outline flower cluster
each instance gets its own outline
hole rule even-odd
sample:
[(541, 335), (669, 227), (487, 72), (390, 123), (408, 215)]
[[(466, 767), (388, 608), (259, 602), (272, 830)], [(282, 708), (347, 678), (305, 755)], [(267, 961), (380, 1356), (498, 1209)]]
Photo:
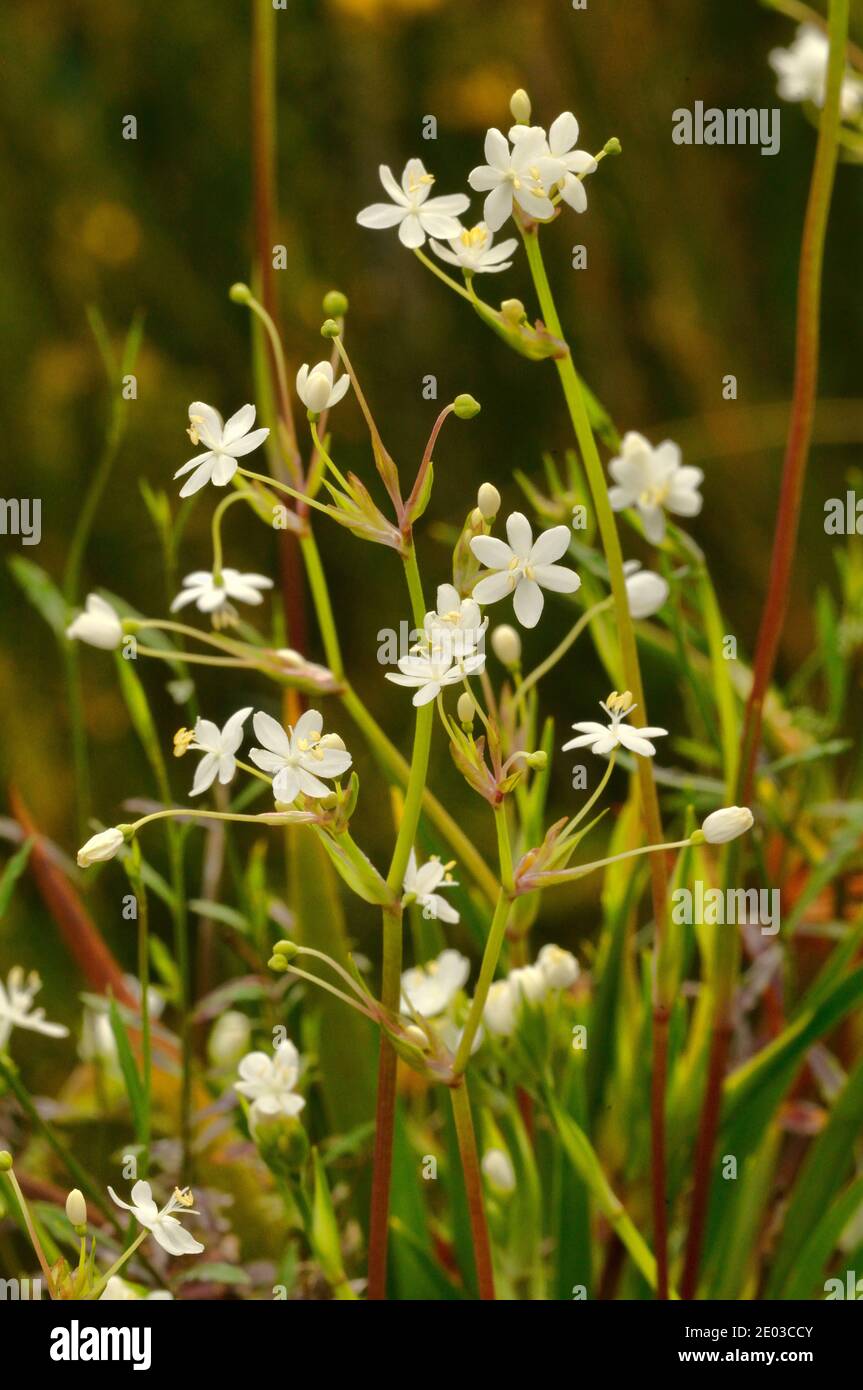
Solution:
[(571, 953), (552, 943), (541, 948), (534, 964), (515, 968), (503, 979), (495, 981), (490, 987), (483, 1012), (484, 1023), (489, 1032), (497, 1036), (509, 1036), (516, 1030), (520, 1011), (525, 1002), (539, 1006), (550, 992), (568, 990), (580, 975), (578, 962)]

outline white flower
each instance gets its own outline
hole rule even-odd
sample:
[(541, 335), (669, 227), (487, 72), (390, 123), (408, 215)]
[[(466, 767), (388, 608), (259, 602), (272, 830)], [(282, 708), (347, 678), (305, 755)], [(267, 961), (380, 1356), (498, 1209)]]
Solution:
[(419, 707), (435, 699), (442, 689), (448, 686), (462, 683), (465, 678), (484, 669), (485, 653), (475, 653), (462, 660), (453, 661), (452, 653), (433, 648), (427, 651), (418, 651), (398, 659), (399, 674), (387, 672), (385, 678), (396, 684), (417, 689), (412, 701), (414, 706)]
[(272, 716), (260, 711), (253, 716), (254, 732), (264, 747), (250, 749), (250, 757), (256, 766), (273, 777), (273, 792), (276, 803), (286, 805), (292, 803), (300, 793), (317, 799), (330, 795), (331, 790), (320, 778), (330, 780), (339, 777), (351, 767), (352, 759), (338, 736), (322, 734), (323, 718), (316, 710), (306, 710), (294, 726), (286, 731)]
[(210, 1062), (216, 1067), (225, 1068), (234, 1066), (246, 1052), (250, 1041), (251, 1025), (248, 1017), (237, 1010), (227, 1010), (215, 1023), (208, 1039), (207, 1050)]
[(250, 1112), (250, 1123), (253, 1130), (260, 1119), (282, 1115), (290, 1117), (298, 1115), (305, 1106), (305, 1099), (296, 1093), (296, 1085), (299, 1078), (299, 1055), (293, 1043), (286, 1039), (280, 1043), (272, 1056), (260, 1051), (250, 1052), (239, 1062), (238, 1072), (240, 1079), (235, 1085), (235, 1090), (253, 1101)]
[(549, 988), (560, 990), (567, 989), (579, 976), (579, 965), (573, 954), (554, 944), (547, 944), (541, 948), (537, 958), (537, 965), (542, 972)]
[(597, 756), (607, 754), (619, 745), (641, 756), (653, 756), (656, 751), (651, 739), (667, 735), (667, 730), (657, 727), (634, 728), (622, 722), (637, 706), (631, 703), (631, 693), (627, 691), (620, 695), (613, 691), (606, 702), (600, 702), (601, 707), (609, 717), (610, 723), (606, 725), (591, 721), (578, 722), (572, 726), (581, 735), (561, 746), (563, 752), (588, 745)]
[(350, 378), (345, 372), (334, 385), (333, 369), (329, 361), (323, 361), (310, 368), (308, 364), (303, 364), (297, 373), (296, 386), (298, 394), (308, 410), (318, 415), (332, 407), (342, 400), (350, 385)]
[[(788, 49), (778, 48), (769, 52), (768, 61), (778, 77), (777, 90), (780, 97), (789, 101), (809, 101), (821, 109), (824, 105), (829, 54), (829, 37), (813, 24), (803, 24), (798, 27), (794, 41)], [(848, 68), (841, 88), (841, 114), (844, 119), (853, 119), (863, 108), (863, 81)]]
[[(465, 1030), (452, 1017), (442, 1019), (436, 1019), (434, 1025), (435, 1031), (439, 1040), (453, 1057), (457, 1054)], [(475, 1054), (484, 1040), (484, 1031), (481, 1024), (476, 1030), (471, 1047), (471, 1055)]]
[(460, 194), (430, 198), (429, 193), (435, 177), (427, 173), (421, 160), (412, 158), (405, 166), (400, 188), (389, 167), (383, 164), (379, 168), (380, 179), (392, 202), (374, 204), (362, 210), (357, 217), (357, 222), (366, 228), (382, 229), (398, 225), (400, 241), (407, 247), (414, 249), (423, 246), (427, 236), (447, 238), (456, 237), (461, 229), (457, 217), (469, 207), (469, 197)]
[(517, 1018), (518, 996), (509, 979), (503, 979), (493, 982), (489, 989), (483, 1013), (484, 1023), (490, 1033), (500, 1036), (510, 1036), (515, 1029)]
[(176, 1256), (201, 1252), (205, 1248), (181, 1224), (172, 1213), (179, 1208), (197, 1215), (191, 1205), (193, 1199), (189, 1189), (175, 1189), (167, 1204), (160, 1210), (152, 1197), (151, 1185), (140, 1179), (132, 1188), (131, 1205), (120, 1199), (109, 1185), (108, 1192), (115, 1204), (131, 1213), (140, 1224), (151, 1232), (159, 1245), (170, 1254)]
[(702, 825), (702, 830), (705, 840), (712, 844), (721, 844), (732, 840), (747, 832), (754, 825), (754, 818), (750, 808), (734, 806), (720, 809), (708, 815)]
[(94, 835), (77, 851), (77, 862), (80, 867), (85, 868), (99, 862), (105, 862), (115, 857), (124, 842), (124, 835), (118, 828), (112, 827)]
[(678, 515), (693, 517), (701, 511), (703, 499), (698, 491), (704, 476), (701, 469), (691, 466), (681, 466), (681, 452), (679, 446), (671, 441), (665, 440), (655, 448), (639, 433), (630, 430), (623, 438), (620, 455), (609, 462), (609, 471), (617, 485), (609, 488), (609, 499), (615, 512), (635, 505), (642, 519), (647, 540), (656, 545), (661, 543), (665, 534), (665, 510)]
[(668, 582), (661, 576), (651, 571), (642, 569), (639, 561), (633, 560), (625, 563), (624, 568), (627, 598), (631, 617), (636, 620), (644, 619), (652, 616), (662, 608), (668, 597), (670, 590)]
[(544, 970), (537, 963), (511, 970), (508, 977), (509, 984), (514, 993), (516, 1001), (516, 1008), (519, 996), (533, 1004), (538, 1004), (543, 1000), (550, 986)]
[(542, 181), (540, 162), (549, 152), (545, 131), (539, 127), (516, 127), (512, 148), (499, 129), (493, 127), (487, 131), (484, 148), (486, 164), (473, 169), (469, 176), (470, 186), (477, 191), (487, 192), (484, 207), (484, 220), (492, 232), (496, 232), (513, 213), (513, 199), (531, 219), (546, 220), (554, 216), (554, 209)]
[(434, 1019), (448, 1008), (467, 980), (470, 970), (470, 961), (457, 951), (449, 949), (443, 951), (436, 959), (419, 966), (409, 969), (402, 974), (402, 1010), (411, 1011), (425, 1018)]
[(95, 593), (91, 593), (87, 597), (84, 611), (80, 613), (66, 629), (66, 637), (73, 640), (81, 640), (96, 647), (107, 650), (113, 650), (121, 645), (123, 634), (121, 620), (111, 605)]
[(581, 582), (579, 577), (572, 569), (553, 563), (566, 552), (570, 539), (570, 529), (562, 525), (543, 531), (534, 543), (530, 523), (522, 513), (516, 512), (507, 517), (506, 527), (509, 544), (493, 536), (478, 536), (470, 541), (471, 549), (476, 558), (489, 569), (474, 585), (473, 597), (480, 604), (491, 604), (513, 593), (515, 615), (523, 627), (532, 628), (538, 623), (544, 604), (542, 589), (569, 594), (577, 590)]
[(597, 170), (596, 160), (588, 152), (574, 148), (579, 134), (578, 122), (571, 112), (564, 112), (552, 123), (548, 133), (548, 143), (549, 155), (539, 161), (540, 176), (545, 187), (549, 189), (556, 185), (560, 187), (561, 196), (576, 212), (583, 213), (587, 207), (587, 197), (582, 177)]
[(201, 751), (204, 755), (196, 769), (190, 795), (198, 796), (208, 789), (217, 778), (222, 786), (230, 783), (236, 773), (236, 760), (234, 756), (240, 747), (244, 734), (243, 725), (253, 707), (246, 707), (234, 713), (226, 722), (221, 730), (210, 720), (198, 718), (195, 725), (193, 741), (188, 744), (189, 750)]
[(512, 263), (510, 259), (519, 244), (513, 237), (493, 247), (493, 234), (483, 222), (469, 229), (461, 228), (458, 234), (449, 240), (449, 249), (433, 239), (430, 244), (439, 258), (470, 273), (498, 273), (510, 268)]
[(452, 584), (446, 583), (438, 586), (436, 597), (437, 609), (425, 615), (424, 626), (425, 640), (422, 648), (426, 650), (435, 649), (454, 660), (470, 655), (483, 646), (488, 620), (482, 618), (479, 605), (473, 597), (462, 599), (457, 589)]
[(22, 966), (14, 966), (9, 972), (5, 986), (0, 979), (0, 1052), (4, 1051), (14, 1028), (19, 1028), (53, 1038), (68, 1037), (68, 1029), (63, 1025), (51, 1023), (44, 1019), (44, 1008), (33, 1008), (33, 1001), (43, 985), (37, 971), (25, 976)]
[(230, 599), (258, 606), (263, 600), (261, 590), (273, 588), (273, 581), (265, 576), (253, 573), (244, 574), (232, 568), (222, 568), (219, 583), (211, 571), (196, 571), (186, 576), (183, 581), (183, 588), (171, 604), (171, 612), (176, 612), (193, 602), (200, 612), (216, 615), (213, 621), (217, 623), (237, 616)]
[(412, 848), (403, 881), (403, 893), (412, 895), (427, 918), (456, 924), (460, 919), (459, 912), (436, 890), (459, 885), (449, 874), (449, 866), (444, 865), (436, 855), (418, 868), (415, 852)]
[(169, 1291), (163, 1290), (149, 1292), (143, 1295), (138, 1293), (133, 1286), (118, 1275), (113, 1275), (108, 1280), (104, 1290), (100, 1296), (99, 1301), (160, 1301), (173, 1300), (173, 1296)]
[(269, 428), (252, 429), (256, 413), (253, 404), (245, 405), (225, 422), (214, 408), (202, 402), (193, 402), (189, 407), (189, 435), (194, 445), (203, 444), (206, 451), (185, 462), (175, 473), (175, 479), (193, 470), (178, 494), (183, 498), (192, 495), (211, 481), (218, 486), (224, 486), (232, 479), (238, 467), (237, 459), (251, 452), (262, 444), (269, 434)]
[(510, 1158), (502, 1149), (489, 1149), (484, 1154), (481, 1161), (481, 1169), (491, 1186), (502, 1193), (510, 1193), (515, 1189), (516, 1183), (515, 1173)]

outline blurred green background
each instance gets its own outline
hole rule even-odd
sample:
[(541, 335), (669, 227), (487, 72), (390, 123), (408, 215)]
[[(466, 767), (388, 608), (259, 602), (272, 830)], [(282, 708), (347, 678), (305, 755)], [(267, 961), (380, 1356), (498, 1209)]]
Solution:
[[(509, 126), (508, 95), (524, 85), (541, 124), (570, 107), (581, 122), (580, 146), (595, 150), (617, 134), (624, 150), (589, 181), (589, 213), (564, 215), (546, 234), (546, 256), (576, 360), (621, 427), (678, 438), (706, 475), (704, 513), (691, 528), (707, 551), (730, 631), (751, 652), (768, 561), (792, 368), (796, 263), (815, 135), (799, 108), (782, 105), (781, 153), (769, 159), (753, 147), (682, 148), (671, 143), (672, 110), (689, 105), (778, 106), (767, 52), (792, 40), (793, 22), (748, 0), (712, 5), (634, 0), (573, 11), (568, 0), (291, 0), (278, 15), (278, 234), (289, 263), (276, 277), (291, 364), (321, 358), (321, 295), (333, 286), (349, 294), (348, 345), (389, 447), (409, 478), (440, 404), (467, 390), (484, 406), (473, 424), (449, 424), (436, 454), (437, 484), (428, 521), (460, 523), (481, 480), (499, 483), (509, 509), (520, 502), (512, 469), (537, 470), (542, 448), (560, 452), (571, 442), (552, 367), (515, 358), (388, 234), (359, 229), (355, 212), (381, 196), (376, 166), (420, 155), (437, 176), (436, 193), (462, 190), (489, 125)], [(127, 435), (98, 516), (85, 565), (84, 590), (104, 585), (149, 614), (166, 608), (159, 544), (138, 492), (141, 477), (176, 496), (171, 474), (188, 455), (186, 407), (197, 397), (229, 414), (252, 396), (247, 312), (227, 300), (229, 284), (249, 277), (252, 251), (249, 3), (30, 0), (2, 9), (0, 293), (4, 494), (43, 499), (41, 546), (3, 537), (4, 558), (17, 550), (59, 578), (80, 496), (99, 454), (106, 412), (104, 377), (84, 309), (97, 304), (118, 342), (136, 309), (147, 317)], [(862, 438), (860, 272), (863, 174), (849, 166), (839, 170), (825, 266), (821, 397), (846, 404), (820, 408), (783, 662), (787, 673), (812, 645), (811, 601), (817, 583), (831, 582), (833, 561), (823, 530), (823, 499), (841, 492)], [(10, 581), (1, 566), (3, 778), (17, 783), (41, 827), (70, 853), (77, 843), (68, 730), (56, 642)], [(412, 713), (406, 696), (380, 679), (376, 633), (406, 615), (396, 558), (323, 524), (317, 528), (354, 681), (399, 745), (407, 747)], [(148, 775), (105, 655), (83, 652), (95, 812), (111, 824), (124, 797), (151, 792)], [(75, 1017), (75, 995), (50, 922), (28, 885), (0, 938), (0, 971), (18, 959), (49, 977), (49, 1014)], [(587, 644), (547, 688), (560, 727), (589, 715), (605, 684)], [(234, 509), (225, 530), (227, 563), (276, 574), (276, 537)], [(347, 720), (335, 710), (331, 721), (350, 742), (375, 813), (364, 816), (364, 842), (382, 851), (389, 838), (384, 792)], [(220, 723), (238, 705), (274, 698), (263, 682), (202, 680), (201, 706)], [(350, 402), (334, 418), (336, 459), (370, 478), (371, 458), (359, 410)], [(210, 496), (195, 511), (184, 537), (180, 574), (209, 565)], [(134, 946), (119, 920), (120, 884), (99, 888), (93, 910), (127, 966)], [(460, 817), (485, 828), (484, 808), (454, 777), (441, 747), (434, 775)], [(673, 728), (680, 697), (670, 673), (650, 669), (651, 721)], [(168, 745), (181, 717), (165, 690), (166, 672), (139, 663)], [(567, 613), (557, 606), (525, 643), (529, 661), (542, 656), (566, 629)], [(520, 296), (535, 312), (525, 266), (518, 256), (511, 271), (482, 287), (492, 297)], [(425, 537), (420, 540), (427, 591), (447, 576), (447, 552)], [(192, 776), (189, 762), (170, 766), (178, 798)], [(563, 897), (545, 934), (567, 935)], [(722, 402), (724, 374), (738, 376), (738, 402)], [(571, 247), (587, 246), (588, 270), (571, 270)], [(437, 376), (439, 404), (422, 399), (422, 379)], [(137, 116), (138, 140), (121, 138), (124, 115)], [(863, 42), (863, 3), (854, 0), (853, 34)], [(437, 141), (422, 141), (422, 120), (437, 117)], [(568, 767), (558, 767), (556, 797), (567, 796)]]

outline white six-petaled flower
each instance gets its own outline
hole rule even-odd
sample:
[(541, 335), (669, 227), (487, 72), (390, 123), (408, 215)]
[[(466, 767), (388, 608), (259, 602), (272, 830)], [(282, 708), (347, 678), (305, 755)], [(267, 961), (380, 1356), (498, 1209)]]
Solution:
[[(769, 53), (768, 60), (777, 76), (777, 92), (782, 99), (794, 102), (808, 101), (821, 109), (824, 105), (829, 54), (829, 40), (827, 34), (813, 24), (805, 23), (798, 27), (795, 38), (789, 48), (776, 48)], [(841, 116), (847, 120), (853, 119), (863, 111), (863, 79), (847, 68), (842, 84), (840, 102)]]
[(43, 985), (39, 973), (33, 972), (26, 976), (22, 967), (14, 966), (8, 973), (6, 984), (0, 979), (0, 1054), (4, 1051), (14, 1028), (19, 1028), (53, 1038), (68, 1037), (68, 1029), (63, 1025), (51, 1023), (44, 1018), (44, 1008), (33, 1008), (33, 1000)]
[(613, 510), (618, 511), (634, 506), (641, 517), (647, 539), (654, 545), (662, 544), (665, 533), (665, 511), (692, 518), (701, 511), (703, 499), (698, 490), (704, 478), (702, 470), (693, 466), (682, 466), (680, 447), (668, 439), (654, 448), (639, 432), (630, 431), (623, 438), (620, 454), (609, 462), (609, 471), (616, 485), (609, 488), (609, 499)]
[(300, 1058), (294, 1043), (285, 1038), (271, 1056), (259, 1050), (249, 1053), (240, 1062), (238, 1068), (239, 1081), (235, 1083), (234, 1089), (251, 1101), (250, 1122), (253, 1131), (258, 1120), (281, 1115), (292, 1117), (298, 1115), (305, 1106), (305, 1099), (295, 1091), (300, 1072)]
[(218, 486), (224, 486), (230, 481), (239, 466), (237, 460), (260, 446), (270, 433), (267, 428), (252, 429), (256, 413), (253, 404), (246, 404), (224, 423), (218, 411), (203, 402), (193, 402), (189, 408), (189, 435), (194, 445), (202, 444), (205, 450), (182, 465), (173, 476), (177, 478), (191, 472), (190, 476), (179, 492), (181, 497), (189, 497), (211, 481)]
[(300, 793), (316, 799), (328, 796), (332, 790), (321, 779), (331, 780), (339, 777), (351, 767), (352, 759), (339, 736), (322, 734), (323, 718), (316, 710), (308, 710), (303, 713), (295, 726), (287, 730), (267, 713), (258, 711), (253, 720), (254, 730), (263, 747), (250, 749), (250, 757), (257, 767), (273, 777), (273, 793), (276, 803), (287, 805), (295, 801)]
[(483, 649), (488, 620), (483, 618), (479, 605), (473, 597), (462, 598), (455, 586), (449, 583), (438, 585), (436, 596), (436, 609), (426, 614), (424, 624), (423, 650), (436, 649), (444, 653), (449, 652), (452, 659), (462, 658)]
[(335, 383), (332, 365), (327, 361), (322, 361), (312, 367), (304, 363), (297, 373), (296, 382), (297, 393), (305, 406), (314, 414), (318, 415), (339, 403), (350, 387), (350, 377), (345, 373)]
[(262, 591), (273, 588), (273, 581), (267, 577), (256, 573), (242, 573), (232, 568), (222, 568), (218, 579), (212, 571), (196, 571), (183, 578), (181, 591), (171, 603), (171, 612), (177, 612), (192, 602), (200, 612), (213, 615), (215, 623), (236, 617), (237, 613), (230, 600), (235, 599), (240, 602), (255, 605), (263, 603)]
[(120, 618), (108, 602), (95, 593), (87, 595), (84, 611), (78, 614), (66, 630), (66, 637), (72, 640), (81, 640), (96, 647), (106, 650), (112, 650), (120, 647), (123, 637), (123, 632)]
[[(583, 213), (587, 207), (587, 196), (582, 179), (587, 175), (595, 171), (597, 167), (595, 158), (587, 152), (574, 148), (579, 134), (578, 122), (572, 112), (567, 111), (558, 116), (549, 128), (547, 140), (548, 155), (539, 160), (538, 168), (543, 185), (549, 190), (556, 186), (560, 187), (560, 195), (576, 212)], [(516, 132), (525, 127), (515, 127), (510, 133), (511, 138), (518, 138)]]
[(540, 127), (515, 127), (511, 133), (512, 146), (498, 128), (487, 130), (484, 149), (486, 164), (474, 168), (469, 175), (470, 186), (477, 191), (488, 193), (484, 205), (484, 220), (492, 232), (498, 231), (512, 214), (514, 201), (531, 219), (546, 220), (554, 216), (554, 208), (544, 185), (540, 163), (549, 153), (546, 132)]
[(447, 1010), (467, 980), (470, 970), (470, 961), (456, 950), (446, 949), (436, 958), (423, 965), (410, 968), (402, 974), (402, 1009), (428, 1019), (434, 1019)]
[(562, 752), (588, 746), (595, 755), (606, 755), (616, 747), (621, 746), (641, 756), (654, 756), (656, 749), (651, 739), (667, 735), (668, 731), (662, 728), (652, 726), (636, 728), (623, 722), (636, 706), (631, 700), (631, 692), (619, 694), (613, 691), (606, 702), (600, 702), (601, 707), (609, 717), (610, 723), (605, 725), (592, 721), (579, 722), (571, 726), (581, 735), (562, 746)]
[(148, 1182), (139, 1179), (132, 1188), (130, 1205), (121, 1199), (109, 1185), (108, 1192), (115, 1204), (131, 1213), (140, 1224), (151, 1232), (158, 1244), (170, 1254), (175, 1256), (198, 1253), (204, 1250), (204, 1246), (193, 1237), (173, 1214), (177, 1209), (196, 1215), (192, 1206), (193, 1199), (189, 1189), (176, 1189), (165, 1206), (160, 1210), (152, 1196), (152, 1189)]
[(415, 249), (424, 245), (427, 236), (449, 239), (457, 236), (461, 229), (457, 217), (469, 207), (469, 198), (462, 194), (428, 197), (435, 178), (427, 173), (421, 160), (414, 158), (405, 164), (400, 187), (387, 164), (379, 166), (379, 175), (385, 190), (391, 199), (391, 203), (376, 203), (362, 210), (357, 216), (357, 222), (366, 228), (381, 229), (398, 226), (400, 241), (408, 248)]
[(431, 240), (431, 247), (440, 259), (471, 274), (498, 273), (510, 268), (512, 263), (510, 258), (519, 245), (515, 238), (505, 240), (497, 246), (493, 245), (493, 234), (486, 224), (482, 222), (469, 229), (461, 228), (458, 235), (449, 239), (448, 247), (435, 240)]
[(398, 685), (416, 689), (411, 703), (416, 707), (420, 707), (435, 699), (445, 687), (462, 683), (468, 676), (481, 672), (485, 666), (485, 656), (483, 652), (475, 652), (462, 658), (454, 658), (451, 642), (447, 641), (441, 645), (428, 648), (418, 649), (398, 659), (399, 673), (386, 672), (386, 679)]
[(534, 542), (530, 523), (522, 513), (516, 512), (507, 517), (506, 527), (509, 544), (496, 537), (484, 536), (475, 537), (470, 543), (473, 554), (487, 569), (474, 586), (472, 596), (480, 605), (491, 604), (513, 593), (514, 613), (523, 627), (532, 628), (538, 623), (544, 604), (542, 589), (565, 593), (574, 593), (580, 585), (580, 578), (573, 570), (555, 563), (566, 551), (570, 541), (569, 529), (562, 525), (546, 530)]
[(236, 772), (236, 754), (243, 740), (243, 725), (253, 707), (246, 707), (234, 713), (221, 729), (211, 720), (198, 718), (195, 725), (193, 740), (188, 743), (189, 750), (199, 751), (204, 754), (196, 769), (190, 795), (198, 796), (208, 789), (217, 778), (222, 786), (230, 783)]
[(458, 886), (457, 881), (452, 878), (449, 871), (452, 866), (443, 864), (437, 856), (432, 856), (425, 864), (418, 866), (415, 850), (411, 850), (403, 881), (403, 893), (412, 896), (427, 918), (454, 924), (460, 920), (459, 912), (444, 898), (438, 890)]

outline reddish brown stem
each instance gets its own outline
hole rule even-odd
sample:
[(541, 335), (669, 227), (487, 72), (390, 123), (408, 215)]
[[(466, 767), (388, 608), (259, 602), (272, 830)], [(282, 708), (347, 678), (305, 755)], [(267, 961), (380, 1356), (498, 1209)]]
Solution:
[(707, 1082), (696, 1147), (694, 1170), (694, 1184), (684, 1270), (681, 1285), (681, 1297), (688, 1300), (695, 1297), (710, 1194), (713, 1150), (719, 1123), (723, 1082), (731, 1032), (730, 1016), (726, 1008), (714, 1029)]
[(389, 1209), (396, 1095), (397, 1055), (386, 1036), (382, 1032), (380, 1046), (376, 1108), (376, 1122), (373, 1167), (373, 1181), (369, 1228), (369, 1245), (367, 1297), (371, 1302), (386, 1299)]

